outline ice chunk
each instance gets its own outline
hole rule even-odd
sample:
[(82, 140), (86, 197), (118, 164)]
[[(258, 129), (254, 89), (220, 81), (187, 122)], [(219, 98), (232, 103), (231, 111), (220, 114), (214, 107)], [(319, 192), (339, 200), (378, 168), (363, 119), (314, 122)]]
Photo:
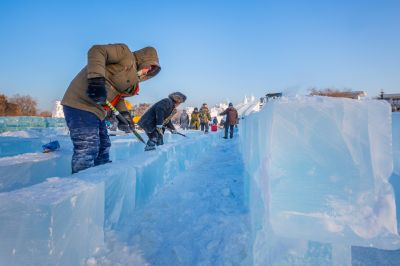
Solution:
[(111, 165), (104, 165), (88, 169), (73, 176), (77, 178), (98, 185), (104, 184), (104, 225), (106, 229), (113, 228), (123, 221), (125, 217), (130, 215), (135, 208), (136, 194), (136, 169), (126, 162), (116, 162)]
[(249, 186), (250, 192), (250, 204), (255, 232), (255, 252), (262, 252), (263, 240), (268, 240), (257, 233), (267, 234), (269, 227), (278, 238), (311, 240), (333, 244), (332, 247), (343, 250), (343, 246), (357, 245), (362, 246), (371, 246), (387, 249), (398, 249), (400, 244), (397, 228), (396, 211), (393, 190), (388, 180), (393, 169), (391, 147), (391, 116), (390, 107), (386, 102), (371, 100), (361, 101), (320, 97), (299, 97), (297, 98), (285, 98), (280, 101), (268, 102), (262, 110), (245, 118), (241, 126), (241, 148), (248, 172), (251, 178)]
[(69, 176), (71, 172), (70, 159), (72, 154), (65, 152), (61, 153), (58, 152), (54, 153), (31, 153), (10, 157), (0, 158), (0, 192), (10, 191), (42, 182), (49, 177), (56, 176), (60, 177)]
[(8, 137), (0, 137), (0, 157), (3, 157), (12, 156), (24, 153), (28, 153), (37, 152), (41, 150), (41, 147), (42, 143), (39, 138), (26, 138), (14, 137), (10, 137), (6, 136)]
[(102, 183), (94, 184), (75, 179), (60, 179), (49, 182), (45, 182), (28, 188), (6, 193), (0, 193), (0, 265), (78, 265), (95, 250), (95, 248), (103, 243), (103, 220), (104, 187)]

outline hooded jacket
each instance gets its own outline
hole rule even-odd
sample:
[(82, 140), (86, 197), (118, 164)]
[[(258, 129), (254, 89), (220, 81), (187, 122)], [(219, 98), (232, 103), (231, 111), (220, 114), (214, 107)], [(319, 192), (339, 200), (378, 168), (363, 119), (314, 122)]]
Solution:
[(94, 45), (88, 52), (88, 63), (77, 75), (70, 84), (62, 100), (61, 104), (93, 113), (102, 120), (106, 117), (107, 112), (104, 107), (92, 101), (86, 94), (88, 84), (87, 79), (97, 77), (105, 77), (106, 81), (107, 100), (113, 104), (119, 111), (127, 111), (123, 98), (137, 95), (139, 88), (139, 79), (137, 72), (145, 67), (154, 66), (157, 70), (140, 81), (146, 80), (156, 75), (160, 68), (159, 62), (156, 50), (151, 47), (147, 47), (132, 53), (126, 44), (110, 44), (108, 45)]
[(226, 119), (225, 124), (228, 125), (236, 125), (238, 122), (238, 114), (237, 110), (233, 107), (229, 107), (219, 115), (226, 115)]
[(156, 129), (156, 125), (163, 125), (173, 130), (176, 130), (170, 119), (169, 121), (165, 121), (166, 118), (170, 117), (172, 113), (176, 111), (174, 103), (170, 98), (166, 98), (156, 103), (147, 110), (143, 115), (137, 124), (147, 133), (151, 133)]
[(200, 112), (200, 122), (203, 123), (208, 123), (211, 119), (211, 117), (208, 107), (204, 106), (203, 105), (200, 109), (199, 114)]

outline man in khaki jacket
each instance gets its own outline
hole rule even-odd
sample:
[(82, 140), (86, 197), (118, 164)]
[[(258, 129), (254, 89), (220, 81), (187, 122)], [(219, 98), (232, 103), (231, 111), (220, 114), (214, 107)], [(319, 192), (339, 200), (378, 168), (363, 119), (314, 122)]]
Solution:
[(200, 111), (200, 119), (201, 131), (203, 131), (206, 133), (208, 133), (209, 129), (209, 124), (208, 124), (211, 119), (210, 110), (209, 112), (208, 105), (205, 103), (203, 103), (202, 108), (201, 106), (199, 113)]
[[(157, 52), (153, 47), (147, 47), (133, 52), (124, 44), (111, 44), (107, 45), (94, 45), (88, 52), (88, 64), (77, 75), (72, 81), (67, 90), (61, 103), (64, 109), (64, 113), (71, 139), (74, 145), (74, 153), (72, 159), (72, 174), (90, 167), (110, 162), (109, 157), (109, 149), (111, 145), (104, 120), (110, 109), (105, 105), (106, 101), (110, 102), (128, 122), (132, 124), (132, 119), (124, 102), (124, 98), (136, 95), (139, 91), (139, 82), (152, 78), (160, 72), (160, 67)], [(124, 121), (120, 121), (121, 129), (128, 131), (131, 125)]]

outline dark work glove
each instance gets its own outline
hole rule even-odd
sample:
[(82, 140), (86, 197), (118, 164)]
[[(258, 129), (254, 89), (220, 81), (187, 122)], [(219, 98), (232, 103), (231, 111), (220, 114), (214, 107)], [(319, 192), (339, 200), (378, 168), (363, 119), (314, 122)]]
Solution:
[(130, 133), (131, 132), (131, 128), (135, 128), (134, 127), (131, 115), (130, 114), (128, 111), (123, 111), (119, 114), (126, 119), (121, 119), (118, 115), (117, 118), (119, 123), (118, 124), (118, 129), (119, 129), (126, 132), (126, 133)]
[(103, 77), (97, 77), (95, 78), (89, 78), (88, 81), (88, 87), (86, 92), (88, 97), (92, 100), (98, 104), (103, 104), (106, 102), (107, 98), (107, 93), (105, 85), (105, 78)]

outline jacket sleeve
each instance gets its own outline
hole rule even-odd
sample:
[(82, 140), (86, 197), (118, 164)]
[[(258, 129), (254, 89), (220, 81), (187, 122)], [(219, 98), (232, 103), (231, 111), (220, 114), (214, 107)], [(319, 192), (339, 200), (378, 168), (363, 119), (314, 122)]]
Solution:
[(219, 115), (221, 116), (226, 115), (227, 111), (227, 109), (225, 110), (221, 113)]
[(126, 44), (110, 44), (108, 45), (95, 45), (90, 48), (88, 52), (87, 77), (88, 78), (101, 77), (105, 77), (106, 69), (106, 65), (111, 64), (115, 64), (120, 62), (124, 59), (129, 58), (131, 52)]

